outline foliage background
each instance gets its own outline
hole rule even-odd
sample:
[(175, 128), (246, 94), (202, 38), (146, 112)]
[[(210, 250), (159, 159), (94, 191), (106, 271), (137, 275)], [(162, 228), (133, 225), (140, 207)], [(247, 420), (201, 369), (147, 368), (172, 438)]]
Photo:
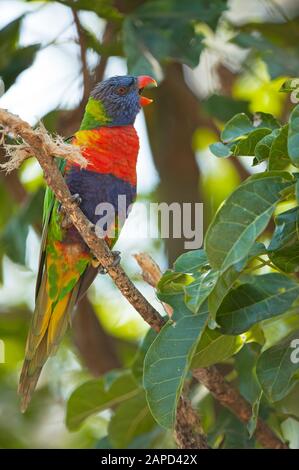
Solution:
[[(209, 145), (217, 141), (224, 123), (237, 113), (262, 111), (286, 121), (292, 107), (287, 95), (277, 93), (287, 76), (297, 76), (299, 8), (296, 1), (256, 0), (249, 2), (238, 0), (229, 1), (129, 0), (8, 1), (0, 0), (0, 70), (5, 92), (0, 100), (0, 104), (34, 124), (41, 118), (49, 131), (68, 136), (78, 127), (90, 89), (95, 82), (106, 76), (127, 73), (154, 75), (161, 84), (153, 93), (154, 103), (137, 122), (142, 142), (139, 164), (139, 199), (151, 201), (204, 202), (206, 228), (221, 203), (240, 183), (263, 165), (252, 167), (250, 158), (218, 159), (209, 151)], [(155, 425), (149, 413), (132, 435), (127, 436), (124, 430), (138, 409), (144, 410), (144, 397), (137, 395), (114, 414), (109, 410), (91, 416), (78, 431), (70, 432), (65, 424), (66, 403), (72, 391), (86, 380), (130, 365), (147, 328), (106, 277), (99, 278), (79, 307), (73, 326), (58, 353), (48, 364), (28, 413), (21, 415), (18, 408), (17, 383), (32, 308), (44, 187), (39, 166), (33, 161), (28, 161), (19, 172), (6, 176), (0, 173), (0, 338), (5, 341), (6, 362), (0, 366), (0, 447), (82, 447), (105, 446), (108, 427), (110, 441), (117, 447), (173, 447), (172, 434)], [(256, 445), (244, 426), (217, 405), (206, 390), (194, 389), (194, 402), (201, 413), (204, 426), (214, 446), (251, 447)], [(161, 311), (161, 307), (152, 290), (143, 283), (131, 254), (137, 251), (148, 251), (164, 270), (183, 252), (182, 240), (135, 240), (123, 235), (118, 244), (126, 270), (152, 303)], [(253, 363), (260, 344), (249, 342), (238, 352), (238, 346), (223, 344), (223, 355), (213, 358), (249, 401), (255, 400)], [(292, 447), (298, 447), (298, 387), (280, 401), (278, 412), (270, 414), (268, 403), (261, 404), (261, 414), (290, 441)], [(269, 324), (268, 333), (271, 345), (291, 331), (298, 329), (298, 320), (292, 317), (289, 322), (278, 317)], [(130, 389), (130, 379), (110, 375), (107, 379)], [(142, 220), (137, 213), (125, 229), (130, 235)], [(5, 160), (0, 148), (0, 159)]]

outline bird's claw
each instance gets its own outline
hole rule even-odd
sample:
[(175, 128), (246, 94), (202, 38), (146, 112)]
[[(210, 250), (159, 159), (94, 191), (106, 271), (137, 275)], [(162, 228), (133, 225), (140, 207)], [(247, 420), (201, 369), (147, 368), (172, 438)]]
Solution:
[(89, 225), (88, 225), (90, 230), (94, 233), (95, 233), (96, 229), (96, 225), (91, 222), (90, 221)]
[[(114, 257), (113, 261), (109, 267), (110, 268), (117, 267), (115, 266), (119, 265), (121, 259), (120, 252), (118, 251), (112, 251), (113, 259)], [(108, 270), (107, 268), (100, 266), (98, 269), (99, 274), (107, 274)]]
[[(76, 203), (79, 207), (82, 202), (82, 199), (78, 193), (74, 194), (73, 193), (70, 197), (71, 202)], [(65, 210), (62, 204), (59, 201), (58, 208), (58, 213), (65, 213)]]
[(71, 198), (71, 202), (73, 202), (77, 204), (79, 207), (82, 202), (82, 199), (78, 193), (74, 193), (76, 194), (72, 194), (70, 200)]

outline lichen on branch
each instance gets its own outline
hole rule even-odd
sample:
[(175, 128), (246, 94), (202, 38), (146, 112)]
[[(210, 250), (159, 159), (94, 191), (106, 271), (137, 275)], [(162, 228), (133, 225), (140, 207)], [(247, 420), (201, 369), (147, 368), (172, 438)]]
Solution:
[[(51, 156), (65, 159), (78, 164), (83, 168), (87, 166), (87, 160), (81, 153), (79, 147), (66, 143), (63, 138), (57, 135), (53, 137), (49, 135), (49, 134), (41, 122), (34, 132), (41, 137), (45, 151)], [(32, 151), (32, 147), (26, 143), (24, 138), (15, 144), (4, 143), (4, 138), (6, 133), (16, 137), (20, 135), (18, 132), (19, 128), (17, 124), (13, 124), (10, 119), (9, 122), (13, 126), (2, 126), (1, 132), (2, 136), (1, 138), (6, 152), (7, 160), (6, 162), (1, 164), (0, 168), (8, 173), (19, 168), (24, 161), (29, 158), (35, 156)], [(23, 130), (26, 132), (25, 125)]]

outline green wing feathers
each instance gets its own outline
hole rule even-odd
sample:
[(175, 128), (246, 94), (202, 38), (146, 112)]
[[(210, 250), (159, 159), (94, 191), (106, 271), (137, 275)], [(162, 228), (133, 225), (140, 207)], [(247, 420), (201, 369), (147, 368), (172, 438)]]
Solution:
[(70, 322), (72, 311), (77, 300), (81, 285), (90, 264), (90, 256), (81, 240), (69, 236), (69, 232), (62, 228), (62, 220), (63, 216), (58, 209), (59, 205), (52, 192), (48, 188), (45, 197), (43, 221), (44, 225), (42, 237), (40, 258), (36, 289), (36, 303), (26, 344), (25, 358), (19, 382), (19, 392), (22, 397), (21, 410), (25, 412), (35, 388), (43, 366), (50, 355), (54, 354)]

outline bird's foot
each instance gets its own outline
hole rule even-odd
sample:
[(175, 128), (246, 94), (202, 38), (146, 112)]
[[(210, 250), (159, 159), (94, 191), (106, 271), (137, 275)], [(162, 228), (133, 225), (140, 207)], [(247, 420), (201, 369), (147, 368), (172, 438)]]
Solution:
[[(121, 256), (119, 251), (112, 251), (113, 259), (114, 257), (113, 261), (109, 267), (113, 268), (114, 267), (118, 266), (121, 260)], [(98, 270), (99, 274), (107, 274), (108, 270), (107, 268), (100, 266), (99, 266)]]
[(70, 200), (71, 198), (71, 202), (73, 202), (77, 204), (79, 207), (82, 202), (82, 199), (78, 193), (74, 193), (76, 194), (72, 194)]
[[(77, 204), (79, 207), (82, 202), (82, 199), (78, 193), (74, 194), (73, 193), (70, 197), (71, 202), (73, 202)], [(64, 214), (65, 212), (65, 210), (62, 204), (60, 203), (59, 202), (58, 208), (58, 212)]]

